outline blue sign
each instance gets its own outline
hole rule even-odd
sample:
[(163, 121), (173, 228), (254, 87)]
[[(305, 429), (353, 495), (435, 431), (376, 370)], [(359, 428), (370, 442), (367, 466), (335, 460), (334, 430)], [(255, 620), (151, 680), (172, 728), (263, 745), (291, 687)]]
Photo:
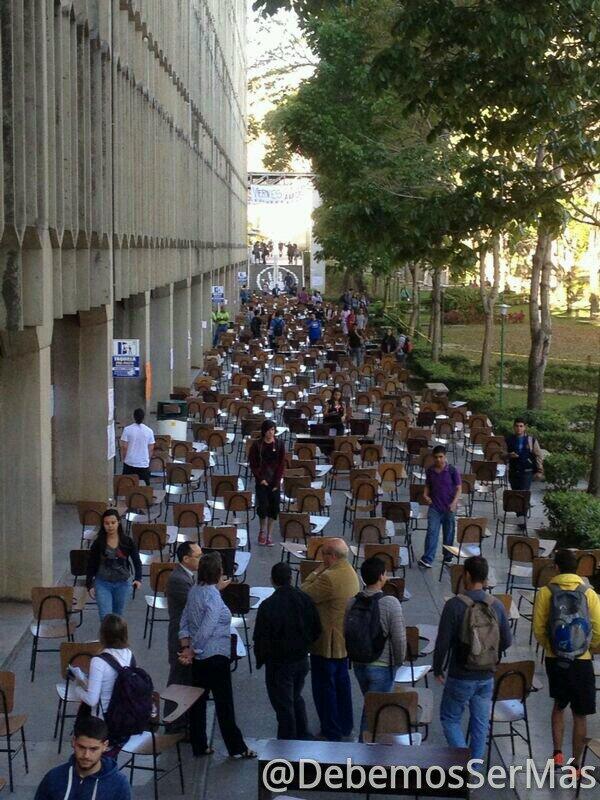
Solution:
[(139, 339), (124, 339), (122, 340), (113, 340), (112, 372), (114, 378), (140, 378), (140, 366), (139, 343)]

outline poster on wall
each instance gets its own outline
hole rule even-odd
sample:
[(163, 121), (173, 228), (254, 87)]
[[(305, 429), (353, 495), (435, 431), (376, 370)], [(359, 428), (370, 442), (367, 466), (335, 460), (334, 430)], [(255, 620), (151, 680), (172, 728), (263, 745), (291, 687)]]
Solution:
[(139, 339), (114, 339), (113, 344), (112, 369), (114, 378), (140, 378), (140, 368)]
[(212, 286), (212, 302), (216, 304), (223, 303), (225, 299), (225, 295), (224, 286)]
[(239, 285), (240, 284), (246, 284), (247, 280), (247, 272), (245, 271), (238, 271), (237, 276)]

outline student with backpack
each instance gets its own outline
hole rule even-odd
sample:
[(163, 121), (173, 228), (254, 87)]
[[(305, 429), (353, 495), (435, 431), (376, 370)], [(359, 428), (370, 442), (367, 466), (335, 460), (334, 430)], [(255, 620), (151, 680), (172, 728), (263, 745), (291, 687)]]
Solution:
[[(515, 418), (513, 425), (513, 434), (505, 436), (508, 465), (508, 481), (512, 490), (530, 490), (533, 477), (541, 478), (543, 474), (543, 461), (541, 449), (539, 443), (536, 438), (528, 434), (525, 420), (521, 418)], [(525, 519), (518, 525), (522, 530), (526, 529)]]
[(556, 551), (554, 559), (559, 574), (552, 578), (549, 583), (537, 592), (533, 616), (533, 630), (537, 641), (545, 649), (545, 662), (549, 685), (549, 693), (554, 702), (551, 718), (553, 745), (553, 759), (556, 767), (562, 767), (565, 763), (563, 752), (564, 718), (565, 708), (570, 704), (573, 717), (572, 743), (574, 767), (579, 771), (587, 733), (587, 716), (596, 714), (596, 693), (594, 667), (590, 649), (600, 646), (600, 599), (588, 582), (577, 574), (577, 559), (574, 551), (563, 549)]
[(434, 447), (432, 452), (434, 464), (426, 470), (426, 477), (423, 495), (424, 502), (429, 506), (428, 514), (427, 531), (424, 548), (424, 554), (417, 564), (424, 568), (431, 568), (436, 555), (439, 538), (440, 526), (443, 530), (443, 544), (453, 546), (455, 533), (455, 515), (462, 488), (462, 481), (461, 476), (457, 468), (447, 462), (445, 446), (439, 445)]
[[(494, 685), (494, 672), (502, 654), (513, 642), (510, 627), (503, 604), (483, 589), (488, 576), (488, 563), (482, 556), (473, 556), (464, 561), (464, 592), (448, 600), (442, 611), (433, 657), (433, 675), (444, 687), (439, 717), (449, 747), (467, 747), (462, 721), (465, 710), (469, 708), (470, 747), (473, 759), (482, 759), (485, 751)], [(447, 663), (448, 667), (447, 677), (443, 678)]]
[(152, 716), (152, 699), (153, 685), (150, 676), (142, 669), (138, 667), (128, 643), (128, 629), (126, 621), (116, 614), (108, 614), (102, 621), (99, 635), (102, 651), (91, 659), (89, 676), (86, 681), (82, 674), (75, 674), (77, 696), (84, 705), (77, 716), (84, 716), (90, 712), (105, 720), (108, 728), (111, 752), (114, 756), (129, 737), (148, 729)]
[[(363, 696), (368, 692), (391, 692), (393, 687), (395, 671), (404, 661), (406, 649), (406, 630), (401, 603), (396, 597), (384, 594), (382, 590), (386, 580), (386, 567), (383, 560), (375, 556), (365, 560), (359, 569), (366, 587), (349, 602), (344, 623), (346, 649)], [(361, 742), (365, 728), (365, 713), (363, 708), (359, 738)]]
[(284, 335), (285, 328), (285, 324), (280, 310), (277, 310), (269, 326), (269, 344), (272, 350), (276, 352), (277, 346), (277, 339)]

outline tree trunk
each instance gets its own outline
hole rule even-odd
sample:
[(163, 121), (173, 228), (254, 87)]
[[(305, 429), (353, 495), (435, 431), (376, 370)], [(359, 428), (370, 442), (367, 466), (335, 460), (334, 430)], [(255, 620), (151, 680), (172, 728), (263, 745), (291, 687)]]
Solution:
[(594, 443), (592, 457), (592, 467), (589, 480), (588, 488), (588, 492), (596, 497), (600, 498), (600, 371), (599, 369), (598, 384), (598, 392), (595, 418), (594, 437)]
[(542, 221), (539, 225), (536, 248), (533, 256), (530, 295), (530, 327), (531, 343), (528, 367), (528, 386), (527, 409), (539, 409), (543, 407), (544, 391), (544, 376), (547, 363), (552, 331), (552, 323), (550, 311), (550, 279), (552, 270), (551, 249), (553, 238), (551, 233)]
[(482, 385), (487, 385), (489, 381), (490, 366), (494, 337), (494, 316), (495, 306), (498, 298), (500, 281), (500, 245), (499, 238), (496, 234), (492, 241), (493, 271), (493, 280), (491, 289), (487, 290), (485, 286), (485, 264), (487, 251), (483, 246), (480, 252), (479, 264), (480, 284), (480, 293), (485, 317), (484, 322), (484, 334), (480, 367), (480, 381)]
[(419, 277), (420, 272), (418, 264), (412, 262), (409, 266), (412, 279), (412, 304), (411, 313), (409, 321), (409, 335), (413, 337), (418, 326), (420, 313), (420, 300)]
[(386, 310), (388, 305), (390, 288), (391, 280), (391, 275), (387, 275), (384, 280), (383, 295), (383, 310)]
[(434, 269), (432, 275), (432, 314), (431, 319), (432, 361), (439, 362), (441, 351), (441, 326), (442, 322), (441, 315), (442, 285), (442, 273), (441, 269)]
[(345, 269), (343, 275), (342, 288), (342, 292), (347, 291), (350, 287), (352, 279), (352, 274), (349, 269)]

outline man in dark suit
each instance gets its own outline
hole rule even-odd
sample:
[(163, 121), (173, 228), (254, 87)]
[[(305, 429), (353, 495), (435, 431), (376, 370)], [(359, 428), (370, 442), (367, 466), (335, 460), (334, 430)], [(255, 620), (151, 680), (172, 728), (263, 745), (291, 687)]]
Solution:
[(309, 668), (308, 649), (321, 633), (321, 624), (317, 610), (312, 600), (303, 592), (291, 586), (291, 569), (287, 563), (280, 562), (273, 566), (271, 574), (272, 583), (275, 588), (274, 594), (260, 605), (257, 612), (254, 634), (254, 651), (258, 669), (265, 663), (267, 692), (277, 717), (279, 739), (313, 739), (308, 730), (306, 711), (302, 691)]
[[(202, 554), (201, 547), (197, 543), (185, 541), (179, 544), (176, 552), (178, 564), (171, 574), (166, 587), (169, 621), (168, 633), (169, 673), (167, 684), (193, 685), (191, 666), (180, 663), (178, 657), (180, 620), (187, 601), (189, 591), (195, 584), (199, 560)], [(186, 729), (186, 718), (182, 717), (169, 728), (170, 732)], [(164, 712), (166, 716), (174, 710), (175, 704), (170, 701), (165, 701)]]

